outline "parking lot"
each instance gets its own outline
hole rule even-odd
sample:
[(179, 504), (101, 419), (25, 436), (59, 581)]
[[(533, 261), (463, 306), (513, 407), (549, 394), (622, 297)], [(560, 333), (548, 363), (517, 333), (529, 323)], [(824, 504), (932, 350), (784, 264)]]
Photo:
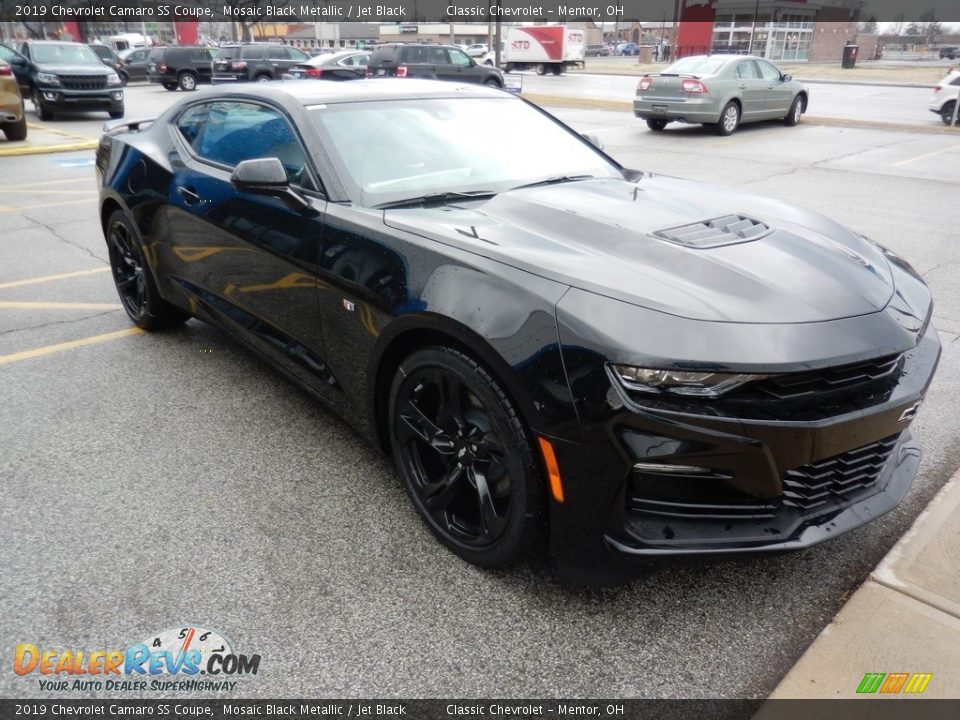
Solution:
[[(778, 123), (745, 126), (726, 139), (694, 127), (652, 133), (628, 112), (560, 108), (556, 113), (579, 130), (597, 133), (609, 153), (629, 167), (739, 187), (817, 209), (907, 257), (932, 286), (943, 350), (940, 368), (913, 429), (926, 454), (906, 501), (887, 517), (801, 554), (674, 563), (625, 587), (594, 590), (561, 585), (543, 566), (489, 573), (463, 563), (439, 545), (417, 517), (387, 461), (307, 395), (223, 335), (194, 320), (177, 330), (149, 335), (132, 328), (113, 289), (98, 218), (92, 150), (0, 158), (0, 365), (5, 400), (0, 407), (0, 562), (5, 569), (0, 608), (1, 652), (9, 658), (17, 641), (69, 648), (121, 648), (163, 628), (189, 623), (221, 630), (239, 652), (261, 654), (260, 673), (242, 679), (234, 697), (366, 696), (765, 697), (956, 468), (960, 447), (960, 256), (957, 196), (960, 185), (960, 136), (805, 124), (790, 129)], [(143, 85), (127, 89), (127, 117), (152, 116), (183, 95)], [(80, 137), (95, 137), (104, 118), (91, 116), (45, 124)], [(37, 697), (36, 681), (0, 673), (0, 696)]]

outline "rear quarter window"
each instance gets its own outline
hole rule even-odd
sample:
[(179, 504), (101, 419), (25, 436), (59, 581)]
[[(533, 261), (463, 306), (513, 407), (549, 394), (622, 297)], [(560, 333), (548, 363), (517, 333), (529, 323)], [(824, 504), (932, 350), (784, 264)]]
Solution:
[(245, 59), (250, 60), (263, 60), (266, 56), (266, 48), (254, 46), (243, 47), (241, 56)]

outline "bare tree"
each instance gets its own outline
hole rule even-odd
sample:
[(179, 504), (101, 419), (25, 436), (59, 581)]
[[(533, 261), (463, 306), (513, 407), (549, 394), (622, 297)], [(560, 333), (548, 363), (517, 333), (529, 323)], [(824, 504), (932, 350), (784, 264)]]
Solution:
[(223, 5), (241, 13), (235, 16), (231, 15), (230, 20), (237, 23), (241, 30), (241, 41), (248, 42), (253, 40), (252, 27), (260, 20), (257, 16), (243, 14), (243, 11), (248, 11), (258, 7), (264, 4), (265, 0), (223, 0)]

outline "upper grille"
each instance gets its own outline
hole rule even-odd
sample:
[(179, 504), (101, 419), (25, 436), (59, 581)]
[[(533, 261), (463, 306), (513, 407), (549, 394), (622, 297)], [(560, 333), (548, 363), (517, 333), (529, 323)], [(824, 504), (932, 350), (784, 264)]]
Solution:
[(838, 455), (787, 471), (783, 478), (784, 504), (808, 511), (829, 504), (849, 499), (874, 485), (898, 440), (898, 434)]
[(678, 244), (696, 248), (710, 248), (758, 239), (772, 231), (770, 228), (761, 222), (742, 215), (729, 215), (697, 223), (661, 230), (654, 233), (655, 236)]
[(62, 84), (65, 88), (77, 90), (93, 90), (106, 88), (107, 84), (107, 80), (106, 76), (100, 75), (71, 75), (67, 76), (61, 75), (60, 78)]
[(902, 364), (902, 355), (895, 355), (849, 365), (801, 373), (793, 373), (771, 377), (753, 384), (752, 389), (773, 397), (785, 400), (802, 398), (810, 396), (821, 396), (827, 393), (849, 390), (893, 377), (899, 370)]

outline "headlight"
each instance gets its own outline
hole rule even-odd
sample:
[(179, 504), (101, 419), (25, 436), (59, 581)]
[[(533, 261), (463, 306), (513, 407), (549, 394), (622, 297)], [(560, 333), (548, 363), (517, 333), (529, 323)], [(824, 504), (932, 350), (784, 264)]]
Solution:
[(41, 83), (47, 85), (51, 85), (58, 86), (61, 84), (60, 80), (57, 75), (49, 73), (44, 73), (42, 72), (37, 74), (37, 80)]
[(763, 379), (771, 376), (763, 374), (740, 374), (667, 370), (642, 368), (623, 365), (611, 365), (614, 372), (626, 389), (653, 394), (669, 394), (700, 397), (714, 398), (752, 381)]
[(121, 79), (117, 73), (113, 73), (107, 76), (107, 85), (110, 86), (121, 85), (122, 83)]

